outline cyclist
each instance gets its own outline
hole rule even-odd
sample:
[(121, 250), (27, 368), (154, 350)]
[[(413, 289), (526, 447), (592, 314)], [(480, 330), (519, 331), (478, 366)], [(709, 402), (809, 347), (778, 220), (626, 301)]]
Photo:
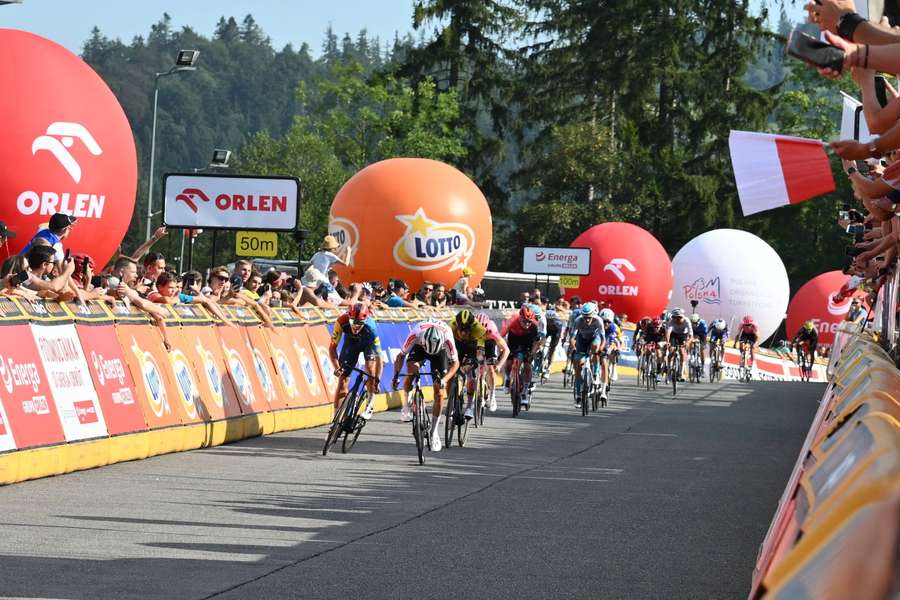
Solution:
[(661, 370), (664, 365), (663, 356), (665, 355), (666, 343), (666, 323), (660, 319), (657, 318), (652, 320), (642, 338), (643, 344), (654, 344), (656, 348), (655, 352), (656, 356), (656, 363), (660, 368), (657, 369), (656, 377), (657, 383), (660, 379), (660, 374)]
[(549, 338), (549, 346), (547, 352), (545, 371), (549, 376), (550, 366), (552, 363), (554, 354), (557, 347), (564, 328), (565, 324), (557, 311), (557, 305), (548, 304), (545, 311), (547, 324), (547, 335)]
[[(597, 379), (599, 369), (600, 353), (604, 350), (605, 342), (604, 325), (599, 317), (596, 304), (590, 302), (584, 304), (581, 309), (581, 313), (575, 321), (570, 331), (569, 344), (573, 351), (575, 370), (575, 392), (576, 398), (581, 399), (580, 387), (581, 383), (580, 373), (585, 359), (590, 354), (591, 367), (594, 379)], [(581, 405), (576, 399), (576, 407), (580, 409)], [(604, 388), (603, 392), (604, 398), (606, 393)]]
[[(483, 360), (486, 330), (482, 324), (478, 322), (472, 312), (467, 309), (462, 309), (450, 323), (461, 366), (468, 357), (472, 363), (468, 366), (462, 366), (459, 368), (471, 370), (476, 365)], [(475, 386), (474, 378), (470, 378), (467, 387), (467, 400), (464, 417), (468, 420), (474, 416), (474, 409), (473, 405)]]
[(791, 347), (798, 351), (798, 363), (802, 363), (800, 352), (804, 352), (810, 356), (809, 364), (811, 365), (815, 362), (816, 351), (818, 344), (818, 332), (812, 320), (807, 320), (801, 327), (791, 342)]
[(700, 344), (701, 369), (705, 368), (706, 350), (706, 344), (708, 332), (708, 326), (705, 320), (697, 313), (692, 313), (690, 316), (691, 325), (694, 338), (693, 343)]
[(601, 395), (605, 400), (610, 387), (611, 372), (611, 355), (614, 350), (618, 350), (620, 346), (621, 329), (615, 322), (615, 315), (611, 308), (605, 308), (599, 312), (599, 316), (604, 326), (604, 334), (606, 341), (605, 348), (601, 355), (601, 362), (602, 380), (604, 384), (604, 388)]
[[(377, 391), (378, 382), (383, 372), (383, 362), (379, 337), (374, 320), (370, 316), (369, 307), (363, 303), (354, 303), (335, 323), (329, 350), (330, 359), (338, 375), (338, 382), (333, 401), (335, 411), (340, 410), (340, 405), (347, 393), (347, 383), (353, 368), (357, 363), (361, 353), (364, 357), (366, 371), (369, 375), (367, 386), (369, 396), (367, 405), (362, 415), (362, 419), (370, 419), (374, 411), (374, 396)], [(342, 337), (344, 342), (339, 355), (337, 349)]]
[[(500, 334), (494, 321), (484, 312), (476, 314), (476, 319), (486, 330), (484, 345), (484, 358), (487, 368), (486, 380), (488, 385), (489, 395), (489, 411), (494, 412), (497, 408), (495, 386), (496, 373), (502, 370), (510, 353), (506, 340)], [(500, 352), (499, 359), (496, 352), (499, 346)]]
[[(540, 373), (542, 380), (544, 377), (544, 373), (543, 369), (545, 341), (547, 336), (547, 323), (546, 316), (543, 309), (541, 300), (538, 296), (536, 300), (529, 304), (534, 313), (537, 320), (537, 325), (538, 339), (539, 343), (536, 351), (535, 358), (539, 357)], [(531, 377), (529, 391), (534, 389), (536, 383)]]
[(652, 321), (651, 317), (646, 316), (641, 318), (636, 326), (632, 342), (632, 346), (637, 358), (640, 358), (642, 347), (646, 340), (647, 333)]
[(680, 308), (674, 308), (671, 312), (671, 316), (666, 329), (666, 341), (670, 346), (670, 355), (677, 349), (681, 358), (682, 372), (678, 373), (671, 373), (670, 377), (678, 377), (679, 381), (683, 381), (683, 369), (686, 363), (686, 344), (693, 339), (693, 334), (691, 324), (689, 320), (685, 319), (684, 311)]
[(718, 345), (720, 347), (721, 351), (720, 357), (724, 356), (724, 342), (729, 336), (728, 326), (724, 320), (719, 317), (712, 322), (708, 332), (709, 348), (710, 355), (713, 354), (714, 347)]
[(432, 451), (441, 451), (442, 445), (438, 428), (441, 414), (444, 392), (448, 383), (459, 368), (459, 361), (452, 331), (446, 323), (439, 321), (423, 321), (414, 328), (405, 341), (394, 363), (393, 389), (397, 389), (402, 366), (406, 362), (407, 374), (405, 378), (401, 398), (402, 413), (400, 418), (404, 421), (412, 420), (408, 404), (408, 394), (412, 387), (413, 376), (418, 373), (424, 360), (428, 360), (431, 366), (434, 394), (432, 428), (430, 438)]
[[(537, 319), (529, 304), (525, 304), (516, 316), (504, 323), (501, 334), (505, 335), (510, 352), (512, 356), (520, 355), (524, 363), (526, 380), (530, 384), (532, 376), (532, 366), (535, 354), (539, 349), (541, 341), (539, 337)], [(520, 405), (528, 406), (528, 393), (523, 389)], [(511, 364), (507, 364), (505, 372), (507, 383), (509, 380), (509, 372)]]
[(751, 315), (745, 315), (737, 329), (735, 340), (739, 347), (745, 342), (750, 344), (750, 361), (748, 368), (752, 368), (754, 361), (755, 350), (758, 340), (758, 328)]

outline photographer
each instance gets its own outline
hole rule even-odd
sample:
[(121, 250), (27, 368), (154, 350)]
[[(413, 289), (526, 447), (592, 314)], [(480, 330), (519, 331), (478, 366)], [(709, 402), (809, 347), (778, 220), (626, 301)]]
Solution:
[(73, 300), (78, 297), (70, 278), (75, 268), (73, 258), (64, 256), (59, 270), (55, 261), (56, 251), (53, 247), (34, 243), (25, 256), (30, 269), (29, 280), (21, 285), (27, 288), (36, 291), (40, 297), (65, 301)]
[(0, 281), (2, 281), (2, 287), (0, 287), (0, 295), (14, 296), (21, 297), (30, 301), (35, 301), (39, 298), (37, 292), (22, 286), (29, 281), (30, 276), (28, 263), (24, 256), (18, 255), (14, 255), (5, 259), (0, 270)]

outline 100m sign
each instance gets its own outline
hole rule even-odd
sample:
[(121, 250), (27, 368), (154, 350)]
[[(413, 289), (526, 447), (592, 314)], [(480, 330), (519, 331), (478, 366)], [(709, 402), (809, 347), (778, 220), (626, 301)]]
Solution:
[(236, 233), (236, 254), (240, 256), (251, 257), (273, 257), (277, 256), (277, 250), (278, 242), (277, 233), (273, 232), (251, 231), (241, 231)]

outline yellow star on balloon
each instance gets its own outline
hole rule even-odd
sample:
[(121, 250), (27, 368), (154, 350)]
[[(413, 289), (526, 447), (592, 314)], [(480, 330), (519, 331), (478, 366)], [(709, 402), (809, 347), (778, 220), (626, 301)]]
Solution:
[(430, 228), (434, 226), (437, 223), (427, 218), (422, 208), (419, 208), (413, 216), (405, 215), (398, 215), (396, 219), (407, 225), (408, 229), (406, 233), (410, 233), (427, 234)]

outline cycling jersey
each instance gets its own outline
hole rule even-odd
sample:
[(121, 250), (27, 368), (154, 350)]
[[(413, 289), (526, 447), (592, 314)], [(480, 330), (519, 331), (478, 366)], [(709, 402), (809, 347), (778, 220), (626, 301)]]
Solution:
[(580, 315), (581, 317), (581, 311), (580, 307), (571, 311), (567, 323), (567, 327), (568, 337), (572, 338), (572, 333), (574, 330), (574, 326), (575, 322)]
[(502, 332), (505, 336), (511, 334), (520, 337), (537, 333), (537, 327), (536, 323), (532, 322), (531, 326), (527, 328), (523, 327), (521, 323), (521, 319), (518, 315), (514, 315), (511, 319), (505, 322), (503, 328)]
[(615, 322), (611, 322), (605, 326), (604, 334), (607, 340), (616, 342), (620, 341), (621, 335), (621, 329)]
[(795, 336), (791, 342), (795, 344), (800, 341), (809, 343), (810, 347), (815, 348), (818, 346), (818, 333), (815, 328), (809, 331), (802, 327)]
[(540, 336), (546, 336), (547, 326), (547, 321), (544, 312), (539, 305), (535, 304), (529, 304), (535, 315), (536, 320), (537, 324), (537, 330)]
[(692, 324), (693, 334), (701, 339), (705, 339), (709, 331), (708, 325), (704, 319), (700, 319), (696, 325)]
[(337, 347), (343, 337), (344, 342), (339, 355), (339, 362), (343, 370), (348, 370), (356, 364), (361, 352), (367, 361), (375, 360), (380, 354), (381, 350), (380, 341), (374, 320), (370, 317), (366, 319), (359, 332), (354, 333), (351, 327), (349, 315), (345, 314), (340, 316), (335, 323), (332, 335), (332, 346)]
[(596, 316), (592, 318), (588, 321), (584, 315), (580, 315), (575, 321), (571, 332), (570, 337), (602, 343), (605, 338), (603, 322)]
[(729, 331), (726, 325), (725, 329), (724, 327), (721, 331), (714, 327), (710, 328), (708, 335), (710, 341), (717, 341), (721, 340), (728, 339), (729, 335)]
[(740, 337), (749, 336), (758, 336), (758, 326), (754, 323), (749, 324), (742, 324), (739, 326), (738, 333)]
[(451, 322), (450, 326), (454, 339), (457, 344), (464, 343), (470, 344), (474, 343), (483, 347), (487, 332), (484, 326), (476, 320), (469, 331), (467, 336), (463, 337), (459, 329), (457, 322), (455, 320)]
[(549, 335), (559, 335), (561, 332), (564, 325), (563, 321), (559, 316), (554, 307), (546, 311), (546, 324), (547, 322), (546, 330)]
[(670, 335), (674, 334), (680, 337), (691, 337), (693, 333), (692, 327), (690, 321), (686, 319), (682, 319), (680, 324), (673, 319), (667, 323), (667, 330)]
[(441, 347), (442, 351), (446, 351), (448, 357), (451, 362), (458, 362), (458, 356), (452, 331), (446, 323), (435, 321), (425, 321), (416, 325), (413, 330), (406, 339), (401, 349), (401, 354), (408, 355), (416, 347), (422, 348), (422, 341), (425, 332), (429, 329), (433, 328), (437, 329), (441, 336), (442, 340)]

